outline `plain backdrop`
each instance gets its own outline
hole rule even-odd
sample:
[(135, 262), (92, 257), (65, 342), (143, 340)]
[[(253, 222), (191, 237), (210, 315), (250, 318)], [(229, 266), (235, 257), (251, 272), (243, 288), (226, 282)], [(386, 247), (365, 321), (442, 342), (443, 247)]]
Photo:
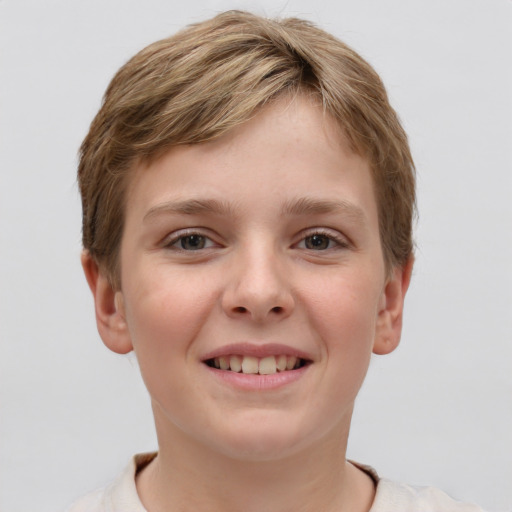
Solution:
[(379, 71), (409, 135), (418, 170), (419, 218), (416, 231), (417, 261), (407, 304), (402, 344), (393, 355), (374, 358), (356, 406), (348, 453), (351, 458), (375, 466), (381, 475), (415, 484), (439, 486), (457, 498), (477, 502), (490, 511), (512, 510), (512, 4), (511, 0), (187, 0), (0, 0), (0, 510), (6, 512), (52, 512), (63, 510), (74, 498), (113, 479), (133, 453), (157, 448), (148, 397), (133, 359), (109, 353), (99, 339), (94, 321), (93, 302), (80, 269), (80, 204), (75, 178), (78, 149), (113, 73), (133, 54), (147, 44), (226, 9), (240, 8), (271, 16), (298, 16), (310, 19), (356, 48)]

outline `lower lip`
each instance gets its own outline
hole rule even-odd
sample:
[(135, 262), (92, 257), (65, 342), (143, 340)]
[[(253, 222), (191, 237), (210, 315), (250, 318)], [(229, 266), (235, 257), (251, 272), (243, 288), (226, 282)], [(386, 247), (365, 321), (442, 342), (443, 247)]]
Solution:
[(310, 363), (300, 368), (268, 375), (250, 374), (239, 373), (227, 370), (221, 370), (205, 365), (205, 368), (216, 378), (234, 387), (245, 390), (252, 391), (264, 391), (277, 389), (288, 385), (298, 380), (305, 375), (310, 365)]

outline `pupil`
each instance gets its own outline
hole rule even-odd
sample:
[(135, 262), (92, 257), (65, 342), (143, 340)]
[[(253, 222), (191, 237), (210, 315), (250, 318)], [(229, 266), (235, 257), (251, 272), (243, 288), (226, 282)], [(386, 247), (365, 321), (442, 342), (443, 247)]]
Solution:
[(327, 249), (329, 244), (329, 238), (324, 235), (312, 235), (312, 236), (306, 238), (306, 244), (307, 248), (312, 249)]
[(183, 237), (181, 241), (181, 245), (183, 249), (190, 250), (198, 250), (204, 248), (205, 240), (203, 236), (199, 235), (188, 235), (190, 236)]

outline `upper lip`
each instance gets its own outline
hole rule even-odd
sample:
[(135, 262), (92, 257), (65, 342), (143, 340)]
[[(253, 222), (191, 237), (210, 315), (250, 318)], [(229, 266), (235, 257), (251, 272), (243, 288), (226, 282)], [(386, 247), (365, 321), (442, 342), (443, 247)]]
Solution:
[(245, 356), (250, 356), (260, 358), (271, 356), (277, 356), (281, 355), (292, 356), (310, 361), (313, 359), (311, 355), (294, 347), (282, 344), (274, 343), (257, 343), (243, 342), (241, 343), (237, 343), (225, 345), (206, 354), (200, 358), (204, 361), (206, 361), (214, 358), (234, 355)]

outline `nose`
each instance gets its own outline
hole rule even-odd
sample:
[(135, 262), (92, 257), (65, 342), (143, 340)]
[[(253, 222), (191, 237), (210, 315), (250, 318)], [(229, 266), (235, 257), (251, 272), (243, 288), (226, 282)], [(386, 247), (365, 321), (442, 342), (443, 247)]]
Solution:
[(256, 322), (278, 321), (289, 316), (294, 309), (295, 301), (293, 295), (290, 271), (273, 250), (259, 250), (257, 251), (246, 251), (251, 254), (239, 255), (236, 260), (228, 271), (230, 276), (222, 298), (222, 307), (227, 315), (234, 318), (246, 318)]

